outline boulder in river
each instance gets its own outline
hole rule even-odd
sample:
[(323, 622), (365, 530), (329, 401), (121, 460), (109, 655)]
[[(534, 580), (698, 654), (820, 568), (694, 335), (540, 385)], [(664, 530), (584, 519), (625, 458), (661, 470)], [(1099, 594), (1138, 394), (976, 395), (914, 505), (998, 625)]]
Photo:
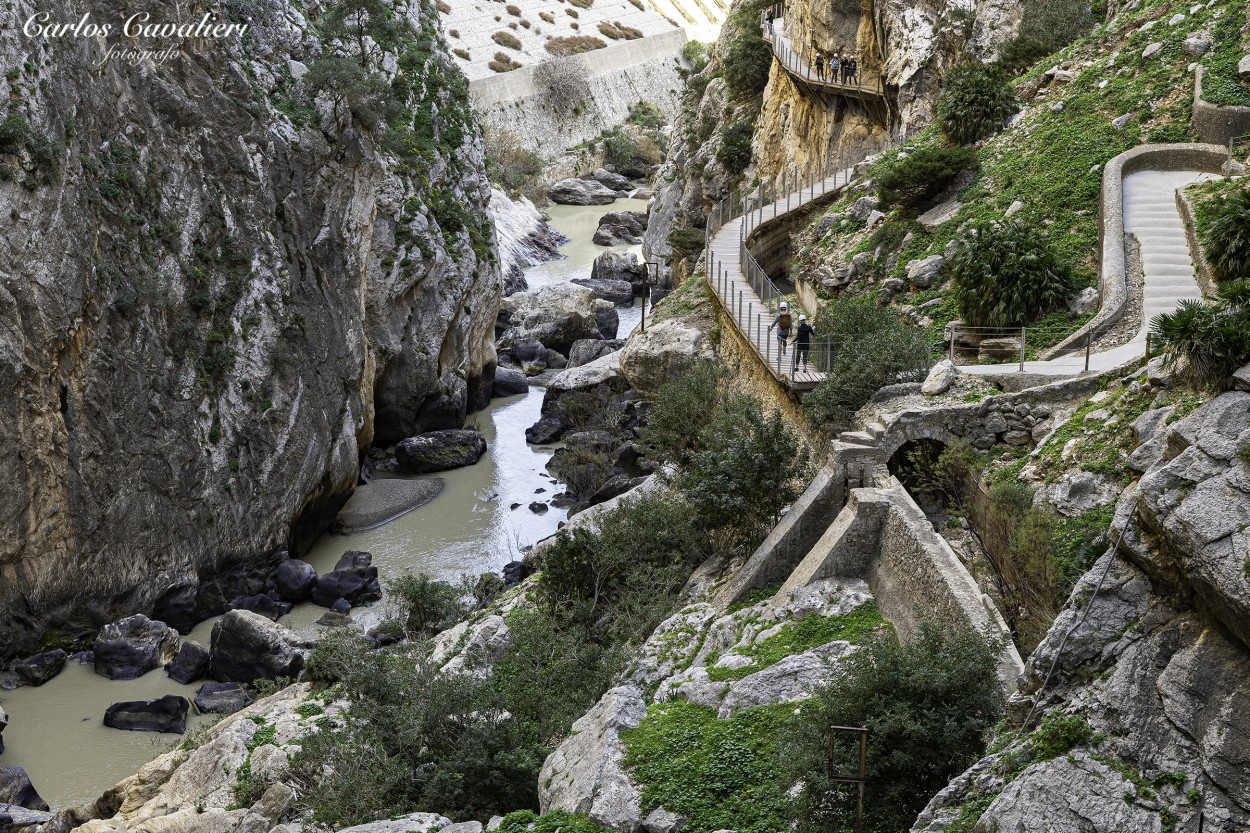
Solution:
[(185, 697), (174, 695), (167, 695), (160, 698), (144, 701), (128, 701), (115, 703), (107, 708), (103, 720), (104, 726), (131, 731), (145, 731), (184, 734), (186, 729), (186, 718), (191, 704)]
[(243, 687), (236, 683), (205, 683), (197, 692), (194, 700), (197, 711), (204, 713), (232, 714), (252, 704), (253, 700), (249, 693)]
[(632, 182), (626, 177), (613, 171), (610, 171), (605, 168), (596, 168), (589, 176), (589, 178), (615, 191), (632, 191), (634, 187)]
[(333, 532), (348, 534), (381, 526), (424, 505), (441, 493), (445, 484), (441, 478), (407, 479), (377, 479), (357, 487), (348, 501), (339, 512), (332, 525)]
[(48, 811), (49, 807), (35, 789), (23, 767), (8, 765), (0, 765), (0, 804), (15, 805), (29, 810)]
[(646, 265), (638, 260), (637, 256), (631, 252), (605, 252), (594, 259), (590, 276), (591, 280), (623, 280), (634, 286), (636, 294), (641, 286), (647, 270)]
[(430, 432), (403, 440), (396, 446), (396, 456), (399, 468), (403, 472), (413, 474), (424, 474), (462, 467), (475, 464), (486, 450), (486, 441), (478, 431), (465, 429), (456, 429)]
[(603, 356), (621, 349), (626, 341), (622, 339), (584, 339), (574, 343), (570, 350), (568, 362), (568, 367), (577, 367), (585, 365)]
[(253, 595), (237, 597), (229, 602), (229, 610), (247, 610), (266, 617), (272, 621), (276, 621), (283, 615), (290, 612), (293, 607), (292, 603), (279, 601), (266, 594), (253, 594)]
[(603, 279), (583, 278), (572, 279), (572, 283), (582, 286), (592, 291), (596, 297), (619, 306), (628, 306), (632, 304), (634, 295), (634, 286), (627, 281)]
[(548, 414), (543, 416), (534, 424), (525, 430), (525, 436), (528, 443), (538, 445), (542, 445), (557, 441), (568, 428), (563, 419), (558, 414)]
[(342, 556), (337, 563), (334, 570), (323, 575), (314, 589), (311, 598), (314, 603), (324, 607), (331, 607), (338, 599), (344, 599), (351, 605), (363, 604), (381, 599), (381, 593), (377, 568), (371, 565), (371, 555), (365, 552), (349, 551)]
[(518, 370), (500, 367), (497, 368), (492, 390), (493, 397), (505, 397), (528, 393), (529, 383), (525, 374)]
[(566, 356), (571, 345), (579, 339), (615, 337), (618, 317), (613, 304), (599, 299), (587, 288), (569, 283), (560, 283), (509, 296), (501, 301), (497, 325), (498, 347), (501, 352), (511, 352), (522, 343), (533, 340)]
[(620, 354), (620, 368), (630, 385), (640, 391), (653, 392), (665, 383), (678, 377), (698, 360), (709, 360), (715, 358), (712, 347), (704, 332), (680, 319), (668, 319), (648, 326), (647, 331), (634, 333)]
[(609, 213), (600, 218), (598, 227), (592, 238), (594, 244), (607, 246), (641, 244), (641, 238), (647, 226), (647, 216), (645, 212), (625, 211)]
[(126, 680), (135, 679), (153, 669), (164, 665), (174, 657), (178, 647), (178, 633), (163, 622), (152, 620), (140, 613), (116, 621), (105, 626), (98, 635), (93, 646), (96, 673), (114, 680)]
[(55, 649), (51, 651), (44, 652), (14, 663), (13, 669), (26, 685), (33, 686), (40, 686), (58, 675), (64, 668), (67, 656), (66, 652), (61, 649)]
[(571, 178), (558, 181), (549, 187), (548, 193), (549, 198), (557, 204), (587, 206), (585, 205), (608, 205), (617, 199), (617, 191), (593, 180)]
[(176, 656), (165, 668), (167, 675), (176, 682), (183, 684), (189, 684), (203, 677), (208, 671), (210, 659), (209, 651), (203, 646), (196, 642), (188, 640), (182, 643)]
[(278, 566), (275, 576), (275, 581), (278, 594), (284, 600), (294, 603), (305, 601), (309, 598), (318, 579), (316, 571), (309, 563), (296, 559), (289, 559)]
[(299, 638), (289, 629), (255, 613), (243, 610), (228, 611), (214, 626), (211, 634), (210, 665), (212, 678), (224, 682), (251, 683), (258, 679), (296, 678), (305, 664)]

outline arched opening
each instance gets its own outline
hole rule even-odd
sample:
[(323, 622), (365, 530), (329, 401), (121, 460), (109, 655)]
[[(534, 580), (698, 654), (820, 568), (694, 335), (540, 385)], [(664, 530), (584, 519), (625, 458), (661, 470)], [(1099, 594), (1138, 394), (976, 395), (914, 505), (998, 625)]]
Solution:
[(922, 510), (932, 519), (936, 516), (946, 514), (948, 500), (950, 496), (942, 477), (940, 459), (947, 446), (944, 442), (929, 438), (920, 438), (903, 443), (888, 460), (888, 469), (905, 487)]

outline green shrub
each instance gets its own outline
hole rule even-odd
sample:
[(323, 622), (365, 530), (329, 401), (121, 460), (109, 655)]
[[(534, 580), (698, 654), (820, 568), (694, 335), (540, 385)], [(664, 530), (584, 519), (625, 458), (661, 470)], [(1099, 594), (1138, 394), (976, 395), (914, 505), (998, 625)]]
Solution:
[(740, 30), (727, 49), (723, 62), (722, 73), (730, 96), (735, 99), (744, 100), (760, 95), (766, 87), (771, 67), (772, 57), (771, 47), (762, 38), (756, 28), (750, 27)]
[(573, 36), (565, 36), (551, 37), (545, 42), (544, 47), (550, 53), (557, 56), (568, 56), (580, 54), (604, 48), (608, 45), (601, 38), (583, 35), (575, 35)]
[(691, 228), (682, 228), (671, 231), (668, 240), (674, 259), (682, 260), (701, 253), (705, 245), (705, 233), (703, 229)]
[(711, 833), (728, 828), (742, 833), (772, 833), (787, 829), (787, 784), (781, 784), (779, 759), (784, 750), (781, 739), (792, 720), (793, 704), (743, 709), (724, 721), (717, 718), (716, 709), (675, 700), (651, 706), (639, 727), (621, 733), (627, 750), (626, 765), (641, 788), (644, 814), (657, 806), (686, 817), (688, 833)]
[(610, 833), (606, 829), (585, 816), (572, 814), (563, 810), (554, 810), (540, 816), (531, 811), (523, 810), (510, 813), (504, 817), (498, 833)]
[(839, 427), (849, 426), (855, 414), (879, 388), (892, 384), (923, 380), (931, 364), (929, 342), (924, 332), (906, 325), (894, 310), (879, 306), (868, 297), (838, 299), (826, 305), (817, 316), (815, 326), (817, 342), (828, 335), (833, 352), (826, 379), (804, 397), (804, 406), (816, 421), (824, 425)]
[(1050, 714), (1034, 732), (1032, 736), (1034, 744), (1033, 751), (1035, 758), (1039, 760), (1049, 760), (1065, 754), (1074, 748), (1089, 745), (1096, 740), (1096, 735), (1082, 714), (1068, 715)]
[(398, 608), (398, 613), (402, 627), (410, 637), (435, 634), (459, 620), (468, 612), (462, 600), (462, 591), (446, 582), (434, 580), (424, 573), (415, 575), (406, 574), (387, 582), (387, 596)]
[(1000, 47), (998, 63), (1013, 74), (1021, 71), (1072, 42), (1091, 28), (1095, 19), (1087, 0), (1035, 0), (1025, 5), (1017, 36)]
[(1195, 386), (1224, 384), (1235, 371), (1250, 360), (1250, 280), (1225, 282), (1219, 288), (1217, 296), (1211, 303), (1188, 300), (1182, 301), (1177, 311), (1156, 316), (1151, 325), (1152, 337), (1164, 347), (1165, 365), (1179, 368), (1185, 380)]
[(887, 205), (894, 205), (906, 208), (920, 208), (925, 206), (949, 187), (962, 172), (978, 165), (977, 154), (967, 147), (940, 147), (925, 145), (909, 152), (905, 158), (895, 160), (881, 167), (874, 176), (880, 200)]
[(505, 130), (491, 130), (485, 134), (485, 145), (487, 170), (491, 180), (512, 195), (537, 193), (537, 186), (543, 172), (543, 161), (540, 156), (524, 147), (515, 133)]
[(707, 437), (701, 433), (702, 421), (692, 415), (711, 415), (716, 409), (721, 397), (721, 389), (729, 377), (724, 367), (712, 361), (698, 361), (678, 377), (662, 386), (654, 393), (641, 439), (649, 455), (661, 460), (683, 466), (688, 463), (692, 455), (704, 449)]
[(752, 156), (752, 148), (753, 128), (751, 124), (739, 122), (727, 127), (721, 135), (721, 142), (716, 152), (716, 159), (730, 174), (735, 175), (741, 174), (750, 163)]
[(954, 285), (954, 297), (964, 322), (971, 326), (996, 327), (1017, 327), (1028, 323), (1066, 304), (1074, 289), (1071, 268), (1057, 257), (1042, 234), (1018, 221), (988, 222), (982, 221), (975, 224), (963, 237), (950, 262), (950, 276)]
[(666, 119), (663, 113), (655, 104), (645, 101), (639, 101), (630, 106), (627, 121), (638, 126), (653, 129), (662, 128), (666, 123)]
[(954, 69), (946, 76), (938, 102), (936, 115), (938, 126), (947, 139), (958, 144), (971, 144), (1002, 129), (1007, 118), (1019, 109), (1019, 102), (1004, 74), (994, 66), (985, 64), (971, 64)]
[(693, 75), (697, 75), (705, 69), (710, 60), (710, 51), (708, 45), (694, 40), (689, 40), (683, 45), (682, 56), (690, 66), (688, 72)]
[(618, 171), (627, 176), (643, 176), (648, 168), (662, 161), (662, 153), (657, 145), (648, 136), (640, 136), (619, 128), (615, 128), (604, 134), (603, 141), (605, 162), (614, 166)]
[(1210, 222), (1203, 237), (1204, 253), (1217, 280), (1223, 282), (1250, 278), (1250, 189), (1243, 188), (1231, 193), (1212, 208)]
[(986, 734), (1002, 714), (1003, 697), (996, 672), (998, 643), (980, 635), (924, 623), (913, 640), (902, 646), (891, 637), (878, 637), (841, 662), (831, 682), (818, 690), (814, 699), (804, 706), (793, 729), (782, 745), (789, 770), (784, 784), (803, 783), (793, 807), (800, 832), (848, 830), (855, 811), (852, 789), (828, 782), (831, 767), (841, 772), (855, 772), (859, 747), (846, 735), (838, 734), (831, 745), (830, 725), (869, 728), (865, 801), (865, 831), (889, 833), (908, 829), (929, 799), (984, 752)]
[(32, 136), (32, 130), (28, 121), (23, 117), (17, 114), (9, 114), (0, 125), (0, 154), (17, 154), (23, 149)]

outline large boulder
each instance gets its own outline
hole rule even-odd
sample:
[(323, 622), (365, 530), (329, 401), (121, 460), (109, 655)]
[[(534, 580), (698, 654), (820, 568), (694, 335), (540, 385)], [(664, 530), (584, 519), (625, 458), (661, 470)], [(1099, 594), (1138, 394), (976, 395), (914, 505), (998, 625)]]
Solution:
[(129, 701), (114, 703), (107, 708), (103, 720), (104, 726), (131, 731), (145, 731), (184, 734), (186, 729), (186, 719), (191, 703), (184, 697), (173, 695), (167, 695), (157, 699), (144, 701)]
[(943, 359), (932, 367), (921, 388), (921, 394), (928, 396), (936, 396), (946, 392), (958, 379), (959, 371), (950, 359)]
[(205, 683), (197, 692), (194, 700), (197, 710), (202, 713), (232, 714), (252, 704), (253, 700), (247, 690), (237, 683)]
[(381, 599), (381, 593), (377, 568), (371, 564), (371, 554), (357, 551), (349, 551), (340, 558), (333, 571), (327, 573), (320, 578), (310, 598), (313, 602), (323, 607), (331, 607), (341, 598), (351, 605), (363, 604)]
[(219, 681), (228, 682), (250, 683), (260, 679), (296, 678), (304, 666), (304, 657), (299, 640), (292, 631), (251, 611), (235, 610), (227, 613), (213, 626), (211, 637), (211, 675)]
[(228, 606), (229, 610), (246, 610), (256, 613), (276, 622), (282, 615), (289, 613), (293, 606), (290, 602), (281, 602), (266, 594), (253, 594), (246, 596), (242, 596), (232, 599)]
[(498, 347), (502, 351), (508, 351), (521, 343), (533, 340), (566, 356), (571, 345), (579, 339), (608, 338), (614, 337), (617, 323), (617, 314), (612, 303), (596, 298), (593, 292), (584, 287), (565, 283), (551, 285), (527, 292), (518, 293), (503, 299), (500, 306)]
[(679, 319), (668, 319), (648, 326), (646, 332), (634, 331), (620, 354), (620, 369), (632, 387), (645, 392), (653, 392), (667, 382), (676, 378), (698, 360), (709, 360), (715, 357), (711, 345), (703, 332)]
[(30, 810), (16, 805), (0, 803), (0, 833), (19, 833), (27, 829), (39, 827), (46, 824), (54, 818), (53, 813), (46, 811)]
[(906, 265), (906, 276), (909, 283), (916, 288), (926, 289), (938, 282), (945, 265), (945, 258), (941, 255), (933, 255), (922, 259), (910, 261)]
[(396, 446), (396, 456), (400, 471), (412, 474), (423, 474), (453, 469), (475, 464), (486, 450), (486, 441), (478, 431), (466, 429), (457, 429), (431, 432), (403, 440)]
[(432, 813), (416, 812), (395, 818), (375, 821), (340, 829), (336, 833), (437, 833), (446, 829), (452, 824), (451, 820), (443, 816)]
[(625, 340), (617, 339), (602, 340), (598, 339), (584, 339), (574, 343), (569, 353), (567, 366), (571, 368), (585, 365), (603, 356), (621, 349), (625, 345)]
[(499, 367), (496, 371), (492, 392), (493, 397), (506, 397), (528, 393), (529, 385), (527, 376), (521, 371), (509, 368)]
[(551, 186), (548, 191), (548, 197), (557, 204), (586, 206), (587, 205), (607, 205), (615, 201), (617, 197), (616, 191), (594, 180), (590, 180), (570, 178), (558, 181)]
[(65, 651), (61, 649), (56, 649), (35, 655), (14, 663), (13, 670), (26, 685), (33, 686), (39, 686), (47, 682), (59, 674), (64, 668), (67, 656)]
[(607, 246), (641, 244), (641, 237), (647, 226), (647, 216), (644, 212), (626, 211), (609, 213), (600, 218), (598, 227), (592, 238), (594, 244)]
[(568, 425), (560, 414), (545, 414), (534, 424), (525, 429), (525, 435), (527, 443), (538, 445), (545, 445), (557, 441), (568, 429)]
[(13, 805), (31, 810), (48, 811), (49, 807), (35, 789), (23, 767), (8, 765), (0, 765), (0, 804), (6, 804)]
[(618, 173), (602, 168), (596, 168), (588, 177), (614, 191), (632, 190), (634, 186), (632, 182), (627, 178)]
[(577, 285), (582, 286), (592, 291), (596, 297), (619, 306), (628, 306), (632, 304), (634, 295), (634, 286), (627, 281), (586, 278), (576, 278), (571, 282)]
[(626, 749), (620, 737), (621, 731), (638, 727), (646, 713), (646, 706), (639, 688), (627, 685), (610, 689), (589, 712), (575, 722), (567, 739), (546, 760), (538, 778), (540, 807), (543, 814), (558, 809), (586, 816), (606, 828), (621, 833), (635, 833), (641, 819), (641, 792), (632, 781), (624, 765)]
[(280, 597), (289, 602), (295, 603), (306, 601), (310, 596), (318, 580), (317, 572), (309, 563), (296, 559), (289, 559), (278, 566), (275, 576), (276, 589)]
[(557, 405), (560, 400), (570, 394), (583, 393), (598, 397), (606, 401), (611, 394), (623, 392), (628, 386), (620, 364), (622, 351), (610, 353), (581, 366), (568, 368), (549, 381), (541, 410), (544, 415), (559, 411)]
[(114, 680), (126, 680), (135, 679), (155, 668), (162, 666), (171, 660), (177, 651), (179, 638), (177, 632), (161, 621), (154, 621), (140, 613), (116, 621), (105, 626), (98, 635), (93, 646), (96, 673)]
[(606, 252), (596, 257), (593, 263), (590, 278), (594, 280), (613, 280), (626, 281), (632, 285), (637, 293), (646, 275), (647, 268), (645, 264), (639, 261), (636, 255), (631, 252)]
[(167, 675), (176, 682), (183, 684), (189, 684), (203, 677), (208, 671), (210, 660), (209, 651), (203, 646), (196, 642), (188, 640), (182, 643), (176, 656), (165, 668)]

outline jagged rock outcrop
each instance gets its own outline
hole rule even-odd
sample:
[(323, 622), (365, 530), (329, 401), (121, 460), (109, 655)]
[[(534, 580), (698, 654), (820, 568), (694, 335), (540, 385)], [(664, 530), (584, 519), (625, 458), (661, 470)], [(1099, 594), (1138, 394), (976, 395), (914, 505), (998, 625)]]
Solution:
[[(124, 611), (152, 612), (181, 628), (256, 589), (235, 582), (268, 574), (283, 549), (299, 555), (331, 519), (356, 482), (360, 450), (462, 422), (466, 411), (488, 398), (494, 363), (492, 331), (501, 285), (486, 205), (491, 197), (465, 83), (443, 52), (430, 1), (403, 7), (408, 55), (379, 48), (369, 71), (386, 83), (401, 77), (399, 109), (422, 114), (408, 139), (387, 143), (330, 93), (309, 108), (311, 77), (288, 68), (313, 65), (327, 49), (299, 7), (264, 0), (250, 8), (247, 42), (234, 35), (174, 48), (168, 62), (100, 60), (104, 46), (131, 45), (123, 39), (13, 37), (0, 42), (0, 64), (29, 70), (7, 79), (4, 114), (26, 128), (16, 153), (1, 151), (0, 208), (7, 220), (0, 256), (0, 479), (9, 484), (0, 507), (0, 656), (31, 652), (45, 626), (85, 635)], [(54, 20), (113, 19), (111, 4), (48, 7)], [(162, 0), (143, 9), (161, 22), (191, 19), (182, 5)], [(385, 149), (402, 145), (419, 149), (402, 160)], [(19, 3), (14, 18), (27, 18), (35, 8)]]
[[(1250, 523), (1250, 394), (1234, 391), (1222, 394), (1169, 427), (1160, 419), (1138, 419), (1139, 437), (1158, 447), (1140, 482), (1122, 493), (1111, 532), (1118, 545), (1099, 559), (1075, 587), (1066, 607), (1027, 663), (1020, 691), (1008, 706), (1017, 726), (1037, 700), (1030, 734), (974, 765), (937, 796), (916, 822), (915, 831), (940, 831), (971, 802), (983, 807), (979, 824), (985, 828), (1033, 833), (1073, 830), (1197, 830), (1201, 813), (1205, 830), (1231, 833), (1250, 824), (1250, 785), (1244, 774), (1250, 755), (1250, 693), (1243, 682), (1250, 674), (1250, 580), (1245, 565)], [(1070, 721), (1057, 755), (1053, 730), (1049, 747), (1039, 747), (1037, 728), (1064, 719)]]

